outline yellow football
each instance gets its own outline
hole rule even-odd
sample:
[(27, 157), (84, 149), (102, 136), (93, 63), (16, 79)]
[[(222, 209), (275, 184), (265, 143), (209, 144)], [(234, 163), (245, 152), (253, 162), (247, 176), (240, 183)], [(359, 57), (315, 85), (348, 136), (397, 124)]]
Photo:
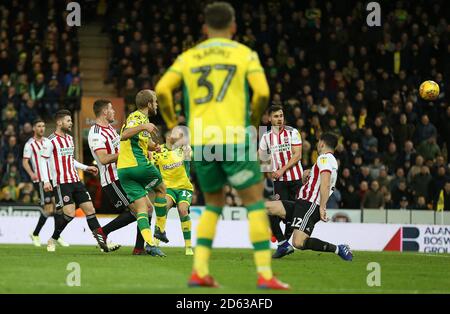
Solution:
[(440, 91), (439, 86), (437, 83), (431, 80), (427, 80), (429, 81), (425, 81), (420, 85), (419, 92), (419, 93), (422, 99), (429, 101), (434, 100), (438, 97)]

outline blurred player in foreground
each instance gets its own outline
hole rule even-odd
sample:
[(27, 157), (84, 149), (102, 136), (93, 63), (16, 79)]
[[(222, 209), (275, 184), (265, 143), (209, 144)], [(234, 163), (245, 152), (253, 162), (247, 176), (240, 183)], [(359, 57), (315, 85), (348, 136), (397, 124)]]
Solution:
[[(209, 272), (209, 263), (217, 222), (225, 204), (224, 185), (228, 183), (237, 190), (248, 212), (250, 237), (254, 250), (254, 258), (258, 274), (257, 287), (269, 289), (286, 289), (290, 287), (276, 279), (272, 272), (270, 244), (270, 228), (264, 204), (262, 178), (256, 150), (252, 151), (249, 131), (250, 119), (256, 127), (269, 100), (269, 89), (265, 74), (256, 53), (247, 47), (231, 39), (236, 31), (235, 12), (230, 4), (223, 2), (217, 2), (207, 6), (205, 12), (205, 25), (204, 30), (209, 39), (188, 50), (179, 56), (157, 84), (156, 90), (161, 103), (161, 112), (169, 128), (173, 128), (177, 123), (173, 105), (172, 92), (182, 84), (185, 100), (185, 108), (187, 123), (191, 133), (194, 160), (193, 164), (206, 202), (206, 208), (199, 221), (193, 269), (188, 286), (219, 287)], [(251, 106), (249, 96), (249, 85), (253, 91)]]

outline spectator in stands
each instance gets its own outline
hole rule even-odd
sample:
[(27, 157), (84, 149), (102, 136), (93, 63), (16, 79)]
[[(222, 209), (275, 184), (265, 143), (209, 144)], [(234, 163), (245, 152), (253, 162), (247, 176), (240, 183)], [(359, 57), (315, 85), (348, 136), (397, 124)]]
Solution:
[(380, 190), (383, 190), (384, 187), (387, 190), (389, 190), (390, 180), (385, 166), (380, 167), (379, 176), (376, 178), (379, 184), (380, 188)]
[(12, 104), (16, 111), (19, 107), (20, 103), (20, 96), (17, 92), (17, 90), (15, 86), (9, 86), (7, 92), (7, 93), (0, 94), (0, 103), (1, 107), (5, 107), (8, 104)]
[(24, 125), (26, 123), (31, 123), (35, 120), (37, 119), (38, 115), (35, 104), (35, 101), (31, 99), (26, 100), (28, 101), (22, 103), (20, 108), (19, 117), (19, 123), (20, 125)]
[(7, 126), (5, 125), (12, 124), (17, 124), (18, 120), (18, 114), (16, 109), (13, 103), (9, 103), (3, 108), (2, 113), (2, 120), (1, 124)]
[(392, 200), (392, 194), (390, 192), (386, 192), (384, 195), (384, 205), (385, 209), (393, 209), (395, 208), (394, 204)]
[(411, 205), (411, 209), (420, 210), (428, 210), (429, 208), (426, 202), (426, 198), (423, 196), (418, 196), (417, 199), (416, 203), (412, 206)]
[(435, 126), (431, 123), (427, 114), (423, 114), (421, 118), (421, 121), (417, 128), (417, 132), (416, 136), (417, 140), (417, 144), (430, 138), (431, 137), (436, 137), (437, 135), (437, 130)]
[(340, 207), (347, 209), (360, 209), (361, 207), (361, 202), (360, 198), (356, 192), (354, 187), (353, 184), (349, 184), (343, 192), (342, 195), (342, 206)]
[(387, 166), (388, 172), (388, 173), (392, 174), (393, 173), (396, 166), (399, 155), (398, 156), (397, 148), (396, 144), (393, 142), (391, 142), (388, 147), (388, 151), (384, 153), (383, 159), (386, 166)]
[(369, 186), (367, 181), (362, 181), (359, 185), (359, 202), (361, 207), (362, 205), (362, 203), (365, 197), (365, 196), (369, 190)]
[(447, 182), (450, 181), (450, 179), (446, 172), (446, 168), (445, 166), (441, 166), (438, 170), (436, 176), (435, 175), (430, 183), (430, 187), (429, 188), (431, 200), (433, 204), (433, 209), (436, 209), (439, 198), (439, 195), (442, 190)]
[(7, 184), (3, 187), (1, 191), (3, 196), (2, 197), (4, 202), (17, 202), (19, 199), (19, 188), (18, 188), (16, 179), (14, 177), (10, 177), (7, 181)]
[(411, 182), (413, 177), (414, 177), (421, 172), (421, 169), (424, 164), (424, 157), (423, 159), (422, 155), (417, 155), (415, 160), (415, 164), (409, 169), (407, 176), (407, 182), (409, 183)]
[(18, 138), (18, 142), (21, 143), (26, 143), (27, 140), (33, 136), (33, 131), (32, 124), (28, 122), (27, 122), (23, 125), (22, 129), (19, 134)]
[(59, 80), (55, 79), (51, 79), (48, 84), (48, 89), (47, 87), (46, 92), (44, 100), (44, 106), (46, 117), (52, 117), (54, 113), (58, 110), (60, 101), (61, 101), (62, 93), (61, 84), (60, 86)]
[(30, 85), (29, 93), (32, 101), (34, 102), (39, 110), (41, 110), (43, 106), (43, 101), (46, 91), (46, 87), (44, 75), (42, 73), (38, 73), (35, 79)]
[(365, 194), (362, 204), (362, 208), (365, 209), (384, 209), (384, 198), (383, 194), (380, 190), (379, 188), (379, 184), (377, 180), (373, 180), (370, 186), (370, 190)]
[(410, 201), (411, 197), (411, 193), (408, 189), (406, 182), (406, 180), (401, 180), (398, 184), (398, 186), (392, 190), (391, 189), (392, 199), (395, 207), (398, 208), (401, 206), (400, 201), (404, 198), (405, 198)]
[(398, 209), (404, 210), (409, 209), (411, 209), (409, 205), (409, 201), (408, 197), (404, 196), (402, 196), (399, 202)]
[(327, 209), (336, 209), (340, 208), (339, 204), (340, 204), (342, 200), (342, 196), (340, 191), (338, 190), (340, 189), (335, 188), (333, 192), (329, 198), (327, 204)]
[(439, 195), (438, 202), (436, 206), (437, 208), (435, 209), (442, 211), (450, 211), (450, 181), (447, 181), (444, 186)]
[(448, 106), (445, 111), (445, 114), (444, 114), (440, 116), (441, 120), (439, 124), (441, 128), (440, 136), (442, 137), (443, 144), (447, 145), (446, 146), (447, 152), (450, 152), (450, 123), (447, 122), (450, 121), (450, 106)]
[(435, 160), (437, 156), (441, 155), (441, 151), (439, 147), (436, 142), (436, 136), (432, 136), (425, 140), (421, 142), (416, 151), (423, 156), (426, 160)]
[(66, 105), (69, 109), (70, 110), (79, 110), (80, 108), (81, 99), (82, 93), (81, 89), (80, 78), (77, 76), (75, 76), (72, 81), (68, 87), (65, 98)]
[(14, 134), (8, 138), (7, 144), (3, 147), (2, 148), (0, 156), (0, 164), (4, 164), (5, 162), (9, 161), (11, 157), (10, 158), (11, 154), (13, 156), (13, 160), (15, 160), (16, 156), (19, 156), (19, 147), (17, 144), (17, 138)]
[(78, 81), (80, 81), (80, 74), (79, 69), (77, 65), (72, 65), (69, 73), (66, 74), (64, 78), (64, 88), (68, 90), (70, 86), (73, 82), (75, 78), (78, 78)]
[(399, 154), (397, 163), (398, 167), (404, 167), (405, 169), (409, 169), (414, 161), (415, 161), (416, 153), (413, 142), (411, 141), (406, 141), (404, 145), (404, 150)]
[(430, 171), (428, 167), (424, 165), (424, 166), (421, 167), (420, 173), (412, 177), (410, 184), (410, 186), (412, 190), (415, 197), (419, 197), (422, 196), (428, 199), (429, 195), (429, 187), (432, 180), (432, 175), (431, 177)]
[(394, 130), (394, 135), (397, 146), (400, 146), (407, 141), (412, 141), (414, 136), (415, 128), (413, 124), (409, 122), (406, 114), (402, 113), (400, 116), (399, 123), (393, 126)]

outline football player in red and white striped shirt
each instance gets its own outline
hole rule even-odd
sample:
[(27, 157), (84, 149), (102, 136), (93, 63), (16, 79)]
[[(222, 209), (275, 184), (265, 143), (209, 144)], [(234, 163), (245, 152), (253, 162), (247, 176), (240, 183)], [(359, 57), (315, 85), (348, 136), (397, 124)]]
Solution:
[[(89, 228), (93, 231), (100, 227), (90, 195), (83, 183), (81, 183), (76, 168), (97, 175), (99, 170), (93, 166), (87, 166), (77, 162), (74, 158), (74, 147), (73, 138), (68, 133), (72, 128), (71, 112), (67, 110), (61, 110), (56, 113), (56, 129), (54, 133), (49, 136), (49, 141), (44, 143), (41, 155), (46, 159), (50, 159), (50, 167), (53, 172), (52, 176), (53, 188), (50, 183), (50, 179), (47, 174), (47, 161), (41, 162), (45, 191), (51, 191), (55, 187), (56, 209), (62, 209), (64, 218), (63, 223), (58, 224), (52, 236), (48, 241), (47, 250), (51, 252), (55, 251), (55, 241), (67, 225), (75, 216), (75, 211), (77, 207), (81, 208), (85, 214)], [(107, 252), (119, 248), (114, 245), (109, 246), (107, 242), (106, 236), (101, 238), (94, 236), (102, 250)]]
[(330, 133), (323, 133), (317, 145), (319, 156), (311, 171), (305, 172), (305, 177), (308, 177), (306, 184), (301, 188), (297, 201), (286, 201), (288, 200), (266, 202), (266, 207), (269, 214), (280, 217), (289, 221), (294, 229), (293, 236), (293, 244), (297, 249), (306, 250), (311, 250), (325, 252), (333, 252), (339, 255), (344, 260), (351, 261), (353, 256), (348, 245), (336, 245), (311, 237), (315, 224), (321, 220), (327, 222), (326, 209), (326, 205), (330, 195), (332, 194), (336, 183), (338, 166), (337, 162), (333, 154), (337, 144), (337, 140), (336, 136)]
[[(41, 150), (44, 144), (48, 139), (44, 137), (45, 129), (45, 122), (41, 119), (36, 119), (33, 123), (34, 136), (27, 141), (24, 147), (23, 156), (23, 162), (22, 160), (23, 167), (30, 177), (36, 190), (38, 192), (42, 209), (40, 217), (34, 231), (30, 235), (32, 241), (35, 246), (41, 246), (39, 234), (46, 221), (49, 216), (54, 216), (55, 226), (58, 220), (63, 219), (61, 213), (57, 213), (55, 210), (53, 193), (48, 191), (44, 191), (44, 185), (41, 166), (40, 168), (41, 158)], [(57, 240), (60, 245), (65, 246), (69, 246), (60, 236)], [(50, 176), (49, 169), (46, 175)]]
[[(303, 170), (301, 165), (302, 145), (301, 136), (297, 129), (285, 125), (283, 108), (277, 105), (269, 107), (269, 112), (271, 124), (271, 129), (263, 135), (260, 141), (260, 156), (270, 155), (272, 175), (274, 182), (274, 199), (285, 200), (295, 200), (298, 193), (302, 185), (302, 176)], [(294, 248), (288, 242), (292, 234), (293, 230), (287, 223), (284, 235), (280, 227), (280, 218), (276, 216), (271, 216), (270, 221), (272, 232), (278, 242), (278, 246), (277, 251), (273, 254), (273, 258), (280, 258), (294, 252)]]
[[(90, 129), (88, 137), (88, 141), (92, 156), (95, 159), (100, 170), (100, 176), (103, 193), (117, 210), (123, 211), (120, 215), (106, 225), (97, 230), (96, 233), (103, 233), (106, 237), (110, 233), (136, 221), (134, 206), (129, 200), (119, 181), (116, 165), (120, 146), (120, 136), (110, 124), (114, 122), (115, 112), (110, 101), (101, 99), (95, 101), (93, 107), (94, 113), (96, 118), (95, 123)], [(133, 251), (133, 255), (137, 255), (146, 254), (144, 250), (144, 241), (138, 227), (135, 247)], [(152, 208), (150, 200), (148, 200), (148, 207)], [(149, 211), (149, 221), (151, 221), (151, 211)]]

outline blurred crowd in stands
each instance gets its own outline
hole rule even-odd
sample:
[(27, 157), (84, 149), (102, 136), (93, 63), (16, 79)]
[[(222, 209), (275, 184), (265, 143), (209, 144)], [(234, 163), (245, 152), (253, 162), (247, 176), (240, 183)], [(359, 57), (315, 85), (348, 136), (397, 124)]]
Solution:
[(79, 70), (77, 28), (68, 27), (66, 23), (66, 4), (62, 1), (23, 1), (13, 0), (0, 2), (0, 157), (0, 202), (10, 202), (37, 203), (37, 196), (27, 174), (23, 169), (21, 162), (24, 144), (33, 135), (32, 124), (38, 117), (49, 120), (60, 107), (68, 108), (73, 110), (79, 107), (81, 96), (81, 82)]
[[(450, 133), (449, 79), (450, 75), (450, 25), (448, 19), (449, 2), (444, 0), (382, 1), (382, 27), (369, 27), (366, 23), (365, 1), (342, 0), (338, 1), (229, 1), (235, 6), (238, 29), (235, 39), (257, 51), (271, 86), (271, 103), (284, 106), (287, 125), (299, 128), (303, 142), (303, 168), (311, 166), (317, 157), (315, 146), (318, 136), (325, 131), (331, 131), (340, 138), (336, 154), (340, 164), (338, 186), (329, 203), (329, 208), (396, 208), (437, 209), (440, 203), (450, 204), (450, 171), (449, 167)], [(58, 22), (58, 16), (35, 23), (36, 17), (24, 17), (28, 10), (12, 18), (3, 9), (1, 15), (0, 68), (9, 71), (0, 84), (2, 92), (2, 147), (0, 160), (17, 159), (23, 139), (30, 130), (29, 119), (36, 107), (44, 111), (52, 107), (52, 101), (47, 101), (52, 82), (61, 88), (61, 94), (67, 93), (71, 84), (78, 84), (76, 33)], [(135, 109), (134, 100), (137, 91), (144, 88), (153, 88), (160, 77), (179, 54), (204, 39), (202, 31), (204, 1), (196, 0), (189, 1), (175, 0), (170, 2), (137, 0), (109, 2), (102, 28), (111, 38), (112, 48), (109, 72), (104, 82), (117, 85), (118, 94), (125, 98), (127, 114)], [(418, 87), (423, 80), (435, 80), (442, 90), (437, 100), (428, 103), (418, 97)], [(174, 96), (179, 122), (184, 123), (182, 90)], [(233, 189), (227, 189), (227, 205), (240, 205), (241, 201)], [(8, 181), (6, 173), (15, 167), (3, 161), (2, 176)], [(270, 197), (273, 182), (265, 181), (265, 196)], [(269, 115), (262, 116), (261, 124), (269, 126)], [(198, 189), (195, 198), (200, 205), (203, 201)], [(27, 31), (20, 31), (25, 20), (29, 21)], [(159, 116), (156, 123), (163, 125), (163, 120)], [(13, 127), (6, 122), (14, 120)], [(16, 94), (15, 103), (10, 96)], [(16, 137), (10, 135), (15, 129)]]

